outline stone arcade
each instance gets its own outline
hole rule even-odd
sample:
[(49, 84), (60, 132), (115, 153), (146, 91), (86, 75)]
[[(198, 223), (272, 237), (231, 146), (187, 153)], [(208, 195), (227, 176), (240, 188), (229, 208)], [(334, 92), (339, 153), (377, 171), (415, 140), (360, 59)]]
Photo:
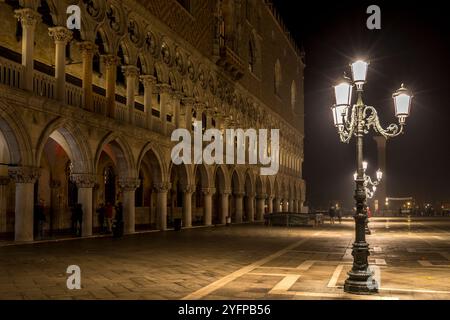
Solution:
[[(300, 211), (304, 201), (305, 183), (302, 179), (303, 145), (303, 55), (291, 40), (268, 1), (258, 0), (239, 1), (229, 0), (123, 0), (64, 1), (60, 0), (0, 0), (0, 131), (0, 237), (20, 241), (34, 240), (33, 205), (44, 200), (46, 217), (45, 234), (53, 236), (66, 233), (70, 228), (70, 210), (76, 202), (83, 205), (83, 237), (99, 231), (95, 210), (100, 203), (121, 201), (124, 205), (125, 233), (154, 229), (164, 230), (171, 227), (174, 218), (182, 218), (183, 226), (224, 224), (228, 215), (234, 223), (261, 221), (265, 212), (280, 211)], [(175, 144), (169, 138), (176, 127), (192, 130), (194, 121), (201, 121), (204, 128), (280, 129), (280, 168), (277, 176), (260, 176), (258, 165), (172, 165), (169, 152)], [(81, 32), (66, 29), (68, 3), (78, 5), (81, 10)]]

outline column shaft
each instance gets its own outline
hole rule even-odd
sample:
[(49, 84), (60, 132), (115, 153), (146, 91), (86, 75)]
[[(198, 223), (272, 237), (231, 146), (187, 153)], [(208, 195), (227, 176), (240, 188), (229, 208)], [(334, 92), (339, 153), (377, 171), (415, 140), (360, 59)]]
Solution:
[(183, 223), (184, 227), (191, 227), (192, 225), (192, 191), (186, 191), (184, 192), (183, 193)]
[(243, 194), (236, 194), (235, 197), (235, 215), (236, 223), (242, 223), (243, 219)]
[(229, 193), (224, 192), (224, 193), (221, 194), (221, 215), (220, 220), (221, 224), (226, 224), (226, 218), (228, 217), (229, 213)]
[(21, 22), (22, 28), (22, 64), (24, 67), (24, 72), (22, 85), (23, 89), (31, 91), (33, 90), (33, 81), (34, 59), (34, 45), (35, 29), (37, 22), (41, 20), (40, 14), (37, 12), (29, 8), (24, 8), (22, 9), (15, 10), (15, 17)]
[(115, 118), (115, 98), (116, 76), (116, 69), (119, 62), (118, 57), (112, 55), (108, 55), (104, 57), (104, 61), (106, 69), (106, 102), (105, 115), (112, 118)]
[(82, 57), (83, 72), (82, 79), (82, 90), (83, 88), (82, 104), (83, 108), (89, 111), (94, 111), (93, 104), (93, 90), (92, 86), (93, 72), (93, 54), (95, 49), (95, 45), (91, 42), (85, 41), (80, 44), (80, 49)]
[(256, 199), (256, 220), (258, 221), (262, 221), (264, 218), (264, 212), (265, 198), (261, 197)]

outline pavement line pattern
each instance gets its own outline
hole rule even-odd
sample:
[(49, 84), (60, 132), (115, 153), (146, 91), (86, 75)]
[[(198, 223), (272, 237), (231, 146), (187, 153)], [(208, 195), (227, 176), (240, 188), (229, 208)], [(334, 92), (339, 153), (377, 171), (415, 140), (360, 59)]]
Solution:
[(313, 260), (307, 260), (303, 262), (295, 269), (297, 269), (301, 271), (306, 271), (313, 265), (315, 261)]
[[(311, 240), (310, 236), (305, 238), (290, 245), (285, 248), (278, 251), (268, 256), (238, 270), (208, 285), (182, 298), (181, 300), (195, 300), (200, 299), (206, 296), (216, 290), (231, 282), (245, 274), (248, 273), (272, 260), (281, 256), (288, 252), (292, 249), (310, 240)], [(318, 236), (321, 232), (316, 232), (311, 236)]]
[(279, 292), (287, 292), (297, 281), (300, 277), (300, 275), (289, 275), (287, 276), (286, 276), (272, 288), (269, 292), (269, 294), (275, 294)]
[(332, 288), (332, 287), (336, 287), (337, 282), (340, 275), (343, 269), (344, 265), (342, 264), (341, 264), (337, 266), (327, 286), (327, 287)]

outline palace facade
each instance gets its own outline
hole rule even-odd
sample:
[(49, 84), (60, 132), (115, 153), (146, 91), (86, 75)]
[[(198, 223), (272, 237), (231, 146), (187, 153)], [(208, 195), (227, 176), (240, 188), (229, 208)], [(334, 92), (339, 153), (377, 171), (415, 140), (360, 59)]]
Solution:
[[(81, 202), (83, 210), (83, 237), (99, 232), (96, 208), (103, 203), (123, 203), (125, 232), (170, 228), (176, 218), (182, 219), (183, 227), (224, 224), (229, 216), (233, 223), (261, 221), (265, 212), (300, 212), (305, 198), (305, 183), (302, 177), (304, 122), (303, 84), (304, 58), (269, 2), (260, 0), (17, 0), (2, 0), (0, 8), (0, 237), (30, 242), (35, 236), (34, 206), (40, 202), (44, 205), (46, 234), (55, 235), (66, 233), (71, 228), (71, 208)], [(170, 154), (175, 143), (169, 139), (174, 128), (193, 129), (193, 121), (202, 121), (203, 128), (280, 129), (280, 170), (276, 176), (260, 176), (259, 165), (172, 165)], [(81, 10), (81, 30), (67, 29), (67, 6), (77, 4)]]

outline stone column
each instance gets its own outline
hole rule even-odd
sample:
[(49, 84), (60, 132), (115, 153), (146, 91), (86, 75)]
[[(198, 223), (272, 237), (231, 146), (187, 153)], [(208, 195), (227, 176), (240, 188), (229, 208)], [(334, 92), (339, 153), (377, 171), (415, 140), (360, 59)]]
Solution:
[(268, 199), (268, 213), (272, 213), (274, 212), (273, 209), (274, 208), (273, 205), (274, 198), (273, 196), (269, 196)]
[(192, 110), (194, 102), (194, 99), (192, 98), (184, 98), (182, 99), (183, 105), (183, 109), (182, 107), (181, 112), (184, 117), (184, 128), (185, 128), (191, 132), (192, 130)]
[(15, 241), (33, 241), (34, 237), (33, 233), (34, 225), (34, 185), (39, 177), (39, 168), (29, 167), (13, 167), (9, 169), (9, 175), (16, 184), (15, 197)]
[(173, 92), (172, 94), (172, 98), (174, 109), (174, 123), (176, 128), (180, 128), (181, 126), (181, 109), (180, 104), (182, 97), (183, 96), (181, 92)]
[(89, 111), (94, 111), (93, 104), (93, 90), (92, 86), (93, 80), (92, 82), (93, 76), (93, 60), (94, 52), (96, 49), (96, 45), (88, 40), (83, 42), (79, 43), (80, 53), (81, 51), (83, 69), (82, 80), (83, 94), (82, 98), (82, 102), (83, 108)]
[(280, 211), (280, 199), (277, 197), (275, 197), (273, 203), (273, 212), (276, 213)]
[(202, 190), (204, 197), (204, 223), (207, 227), (208, 226), (212, 225), (212, 196), (215, 192), (215, 188), (203, 188)]
[(160, 95), (160, 113), (162, 124), (162, 133), (167, 136), (167, 109), (168, 105), (170, 102), (170, 95), (171, 87), (166, 84), (160, 84), (159, 83), (158, 88)]
[(105, 115), (111, 118), (115, 118), (115, 100), (116, 78), (116, 68), (120, 62), (118, 57), (114, 55), (104, 55), (103, 58), (106, 70), (106, 102)]
[(234, 194), (235, 200), (235, 211), (236, 211), (235, 215), (236, 223), (242, 223), (243, 219), (243, 200), (244, 194), (243, 192), (239, 192)]
[(154, 189), (157, 194), (157, 208), (156, 206), (157, 214), (157, 225), (158, 229), (162, 230), (166, 230), (167, 228), (167, 193), (169, 189), (169, 184), (167, 183), (158, 183), (154, 185)]
[(122, 70), (126, 78), (126, 103), (128, 110), (128, 122), (133, 125), (135, 121), (135, 96), (136, 92), (135, 91), (135, 87), (136, 81), (139, 75), (139, 71), (137, 67), (129, 65), (124, 67), (123, 65)]
[(82, 222), (82, 237), (92, 236), (93, 209), (93, 189), (95, 185), (96, 181), (95, 175), (91, 174), (85, 174), (72, 174), (71, 177), (72, 181), (77, 184), (78, 192), (78, 201), (82, 206), (83, 215)]
[(257, 221), (261, 221), (264, 220), (264, 212), (265, 200), (267, 197), (268, 196), (263, 194), (258, 196), (256, 200), (256, 219)]
[(152, 101), (153, 87), (156, 83), (156, 79), (154, 76), (148, 75), (142, 75), (141, 77), (140, 75), (140, 80), (143, 84), (144, 88), (144, 110), (146, 114), (147, 118), (147, 129), (152, 130), (153, 123), (152, 108)]
[(10, 178), (7, 176), (0, 176), (0, 233), (3, 233), (7, 231), (7, 186), (10, 182)]
[(27, 8), (15, 10), (15, 17), (21, 22), (22, 28), (22, 64), (24, 67), (24, 73), (22, 81), (22, 85), (23, 89), (31, 91), (33, 90), (34, 49), (34, 42), (35, 30), (37, 23), (41, 21), (41, 15), (33, 9)]
[(124, 233), (129, 234), (135, 232), (135, 190), (140, 186), (140, 180), (135, 178), (120, 178), (118, 183), (122, 191), (123, 199), (123, 209), (124, 229)]
[(231, 191), (229, 190), (224, 190), (221, 194), (221, 218), (220, 217), (221, 224), (226, 224), (226, 219), (228, 215), (229, 217), (229, 196), (231, 193)]
[(65, 79), (66, 51), (66, 47), (67, 43), (71, 41), (72, 37), (72, 32), (65, 27), (58, 26), (47, 29), (49, 30), (49, 36), (54, 40), (55, 44), (55, 78), (56, 82), (55, 95), (55, 99), (62, 102), (65, 102)]
[(182, 191), (183, 193), (183, 197), (182, 202), (183, 200), (183, 206), (182, 210), (183, 214), (183, 226), (187, 228), (192, 226), (192, 195), (195, 189), (195, 186), (189, 185), (184, 187)]
[(254, 222), (255, 218), (255, 212), (254, 208), (255, 196), (254, 194), (249, 194), (247, 197), (247, 207), (248, 221), (250, 222)]

